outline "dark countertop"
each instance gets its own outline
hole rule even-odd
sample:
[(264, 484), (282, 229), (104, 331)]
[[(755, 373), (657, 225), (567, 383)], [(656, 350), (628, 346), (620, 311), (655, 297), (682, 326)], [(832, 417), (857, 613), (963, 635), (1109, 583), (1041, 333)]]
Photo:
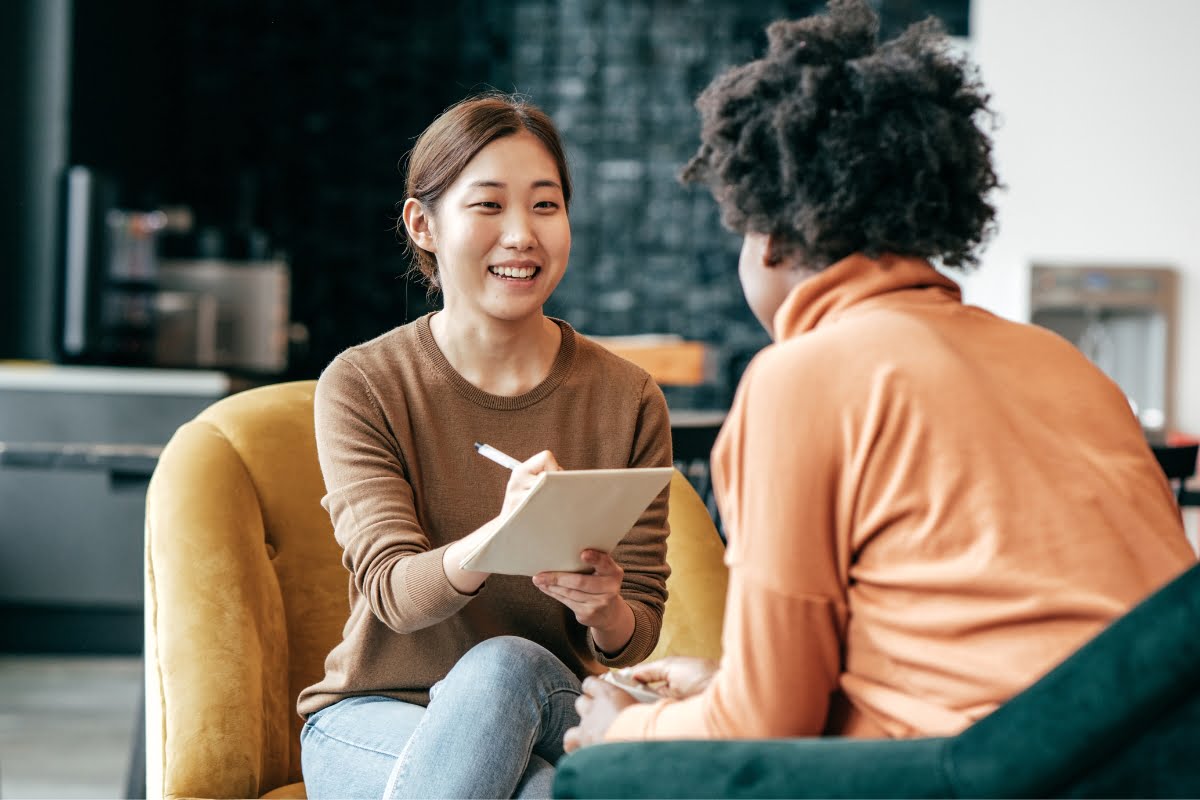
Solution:
[(66, 443), (44, 442), (11, 442), (0, 442), (0, 467), (14, 467), (50, 469), (100, 470), (117, 473), (148, 476), (152, 473), (164, 447), (156, 445), (120, 444), (73, 442)]

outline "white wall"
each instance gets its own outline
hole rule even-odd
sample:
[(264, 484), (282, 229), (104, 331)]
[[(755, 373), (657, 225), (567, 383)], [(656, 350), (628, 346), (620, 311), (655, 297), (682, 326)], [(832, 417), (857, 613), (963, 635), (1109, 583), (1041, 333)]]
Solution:
[(1200, 435), (1200, 45), (1200, 1), (1189, 0), (972, 0), (970, 49), (1001, 118), (994, 134), (996, 169), (1007, 190), (998, 194), (998, 232), (984, 252), (980, 271), (963, 281), (966, 299), (1012, 319), (1029, 320), (1029, 265), (1035, 261), (1170, 266), (1180, 271), (1180, 323), (1177, 333), (1175, 427)]

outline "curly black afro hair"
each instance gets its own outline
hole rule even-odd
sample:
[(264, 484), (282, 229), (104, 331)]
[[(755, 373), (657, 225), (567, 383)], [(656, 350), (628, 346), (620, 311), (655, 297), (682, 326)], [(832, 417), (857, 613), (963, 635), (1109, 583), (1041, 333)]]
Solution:
[(873, 256), (890, 253), (934, 259), (947, 266), (970, 268), (977, 264), (976, 250), (990, 233), (995, 212), (987, 196), (999, 184), (991, 164), (991, 140), (978, 125), (978, 116), (990, 117), (987, 95), (967, 60), (951, 53), (940, 24), (932, 18), (914, 25), (892, 41), (878, 44), (878, 18), (864, 0), (829, 0), (827, 14), (773, 23), (767, 29), (769, 48), (764, 58), (728, 70), (712, 82), (695, 103), (702, 117), (701, 148), (681, 173), (682, 181), (707, 184), (720, 206), (724, 224), (734, 231), (774, 234), (785, 254), (799, 249), (807, 266), (819, 269), (858, 251)]

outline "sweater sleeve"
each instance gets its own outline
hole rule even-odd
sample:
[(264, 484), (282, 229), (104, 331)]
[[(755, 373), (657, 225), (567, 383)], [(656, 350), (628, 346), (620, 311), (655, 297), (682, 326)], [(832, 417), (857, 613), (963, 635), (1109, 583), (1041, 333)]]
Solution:
[[(671, 571), (666, 560), (668, 527), (669, 486), (658, 495), (614, 552), (614, 558), (625, 571), (621, 594), (634, 613), (634, 629), (629, 642), (619, 653), (605, 655), (588, 636), (589, 647), (595, 659), (605, 666), (622, 667), (640, 663), (654, 650), (660, 634), (664, 607), (667, 598), (666, 581)], [(640, 394), (638, 423), (629, 460), (629, 467), (668, 467), (673, 466), (669, 415), (664, 395), (655, 382), (647, 375)]]
[(713, 455), (714, 483), (718, 488), (730, 544), (726, 557), (730, 575), (724, 621), (723, 654), (717, 674), (704, 692), (683, 700), (632, 706), (620, 714), (608, 733), (608, 740), (683, 738), (760, 738), (818, 735), (824, 730), (831, 698), (839, 684), (846, 609), (836, 538), (837, 467), (835, 426), (823, 424), (820, 411), (797, 399), (796, 386), (748, 370)]
[(321, 502), (333, 521), (335, 536), (343, 551), (343, 564), (350, 573), (355, 587), (381, 622), (400, 634), (431, 626), (462, 609), (474, 595), (460, 595), (450, 583), (441, 564), (444, 547), (433, 549), (417, 519), (413, 493), (399, 446), (365, 376), (346, 357), (339, 357), (323, 372), (315, 392), (315, 423), (318, 454), (327, 492)]

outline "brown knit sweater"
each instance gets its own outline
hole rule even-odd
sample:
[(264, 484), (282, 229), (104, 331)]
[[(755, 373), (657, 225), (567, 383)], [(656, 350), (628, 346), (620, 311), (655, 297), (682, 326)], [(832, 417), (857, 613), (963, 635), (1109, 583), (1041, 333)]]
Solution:
[(644, 371), (587, 340), (561, 320), (562, 344), (546, 380), (527, 393), (511, 397), (491, 395), (469, 383), (453, 369), (433, 340), (428, 315), (341, 354), (322, 372), (314, 400), (317, 446), (327, 491), (322, 503), (331, 516), (349, 576), (349, 614), (341, 642), (327, 655), (324, 678), (301, 692), (296, 708), (304, 717), (351, 695), (382, 695), (425, 705), (429, 690), (474, 644), (498, 635), (518, 635), (544, 645), (580, 677), (643, 660), (657, 643), (666, 595), (667, 489), (654, 501), (613, 555), (625, 570), (622, 593), (634, 612), (635, 626), (631, 640), (619, 654), (605, 658), (569, 609), (540, 592), (526, 576), (492, 575), (476, 595), (461, 595), (451, 586), (442, 569), (442, 550), (500, 513), (509, 472), (474, 452), (473, 442), (483, 441), (522, 460), (548, 448), (564, 469), (669, 466), (672, 462), (668, 412), (662, 392)]

